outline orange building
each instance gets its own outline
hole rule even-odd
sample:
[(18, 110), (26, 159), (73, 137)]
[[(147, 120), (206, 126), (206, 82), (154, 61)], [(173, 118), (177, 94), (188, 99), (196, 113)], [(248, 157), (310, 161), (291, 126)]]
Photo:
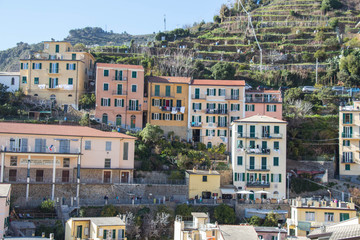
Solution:
[(98, 63), (96, 69), (96, 112), (95, 116), (97, 120), (103, 123), (131, 130), (139, 130), (143, 128), (144, 110), (147, 110), (147, 103), (146, 98), (144, 101), (144, 70), (142, 66), (138, 65), (108, 64), (102, 63)]
[(271, 117), (282, 120), (282, 98), (281, 91), (275, 90), (250, 90), (245, 92), (245, 117), (247, 118), (256, 115), (263, 115)]

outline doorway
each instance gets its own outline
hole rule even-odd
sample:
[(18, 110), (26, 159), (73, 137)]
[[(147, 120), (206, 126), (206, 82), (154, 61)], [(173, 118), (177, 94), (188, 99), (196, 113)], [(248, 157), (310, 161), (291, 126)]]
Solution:
[(103, 182), (106, 183), (110, 183), (111, 181), (111, 171), (104, 171)]
[(121, 183), (129, 183), (129, 172), (121, 172)]

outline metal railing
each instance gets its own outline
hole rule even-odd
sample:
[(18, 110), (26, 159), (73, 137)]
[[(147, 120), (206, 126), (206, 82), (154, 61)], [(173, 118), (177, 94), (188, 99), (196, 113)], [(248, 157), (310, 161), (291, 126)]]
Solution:
[(270, 187), (270, 183), (269, 182), (255, 181), (253, 182), (247, 182), (246, 185), (248, 187)]
[(343, 138), (353, 138), (353, 134), (351, 133), (349, 133), (343, 132), (342, 135)]
[(112, 81), (126, 81), (129, 79), (126, 77), (124, 77), (118, 76), (116, 79), (115, 76), (112, 76)]
[(141, 111), (141, 106), (128, 106), (125, 108), (129, 111)]
[(228, 126), (226, 122), (224, 123), (218, 123), (217, 126), (220, 127), (227, 127)]
[(202, 123), (200, 122), (192, 122), (191, 125), (193, 127), (201, 127), (202, 125)]
[(206, 95), (204, 94), (192, 94), (192, 99), (205, 99), (206, 97)]
[(246, 153), (251, 154), (267, 155), (269, 155), (271, 151), (270, 149), (266, 148), (247, 148), (246, 151)]
[(277, 133), (262, 133), (261, 137), (264, 138), (282, 138), (283, 135), (279, 133), (275, 134)]
[(227, 114), (228, 112), (228, 110), (224, 109), (206, 109), (206, 114)]
[(151, 96), (154, 97), (170, 98), (174, 98), (174, 94), (170, 94), (172, 93), (168, 94), (164, 94), (158, 93), (160, 94), (151, 93)]
[(268, 171), (270, 170), (269, 166), (265, 165), (249, 165), (249, 168), (248, 166), (247, 170), (252, 171)]
[(113, 91), (112, 95), (127, 95), (127, 92), (125, 91), (115, 91), (117, 90)]
[(282, 101), (283, 100), (279, 97), (266, 98), (262, 97), (246, 97), (245, 100), (246, 103), (281, 103)]
[(225, 96), (225, 99), (228, 100), (239, 100), (240, 96), (239, 98), (239, 95), (232, 95), (228, 96)]
[(258, 133), (254, 132), (249, 132), (251, 133), (238, 133), (238, 138), (260, 138), (260, 135)]

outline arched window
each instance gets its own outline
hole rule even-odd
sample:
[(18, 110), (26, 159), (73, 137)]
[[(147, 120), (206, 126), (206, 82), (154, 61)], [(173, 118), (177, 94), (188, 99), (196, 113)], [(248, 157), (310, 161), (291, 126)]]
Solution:
[(105, 112), (102, 116), (102, 123), (107, 124), (108, 122), (108, 116)]
[(11, 85), (15, 85), (15, 78), (13, 76), (11, 80)]
[(56, 99), (56, 95), (52, 94), (50, 97), (51, 102), (52, 101), (55, 101)]
[(136, 116), (135, 115), (131, 115), (131, 128), (135, 128), (136, 126)]
[(35, 97), (39, 96), (37, 95), (39, 94), (34, 94)]
[(121, 126), (122, 122), (122, 116), (121, 115), (117, 115), (116, 118), (116, 124), (117, 126)]
[(69, 94), (68, 97), (72, 97), (72, 94)]
[(210, 149), (208, 148), (212, 148), (212, 143), (210, 142), (207, 143), (207, 148)]
[(273, 198), (278, 198), (279, 196), (278, 197), (279, 193), (278, 191), (274, 191), (273, 194)]

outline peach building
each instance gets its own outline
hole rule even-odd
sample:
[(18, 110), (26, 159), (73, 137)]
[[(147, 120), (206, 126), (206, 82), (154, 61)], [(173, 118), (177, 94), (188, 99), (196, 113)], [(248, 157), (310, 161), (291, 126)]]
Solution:
[(194, 79), (190, 85), (189, 96), (190, 101), (189, 116), (188, 128), (191, 129), (189, 136), (189, 140), (191, 139), (195, 142), (201, 142), (207, 145), (208, 148), (222, 143), (229, 146), (230, 140), (230, 125), (234, 120), (244, 118), (245, 114), (244, 102), (245, 96), (245, 81), (233, 80), (216, 80)]
[[(0, 122), (0, 129), (1, 162), (0, 183), (10, 183), (14, 182), (27, 184), (26, 199), (28, 199), (32, 184), (49, 184), (52, 193), (51, 198), (57, 197), (61, 197), (61, 193), (55, 193), (56, 184), (62, 184), (77, 183), (79, 188), (80, 183), (130, 183), (132, 179), (134, 164), (134, 146), (135, 138), (127, 135), (116, 132), (104, 132), (89, 127), (18, 123)], [(77, 199), (79, 196), (79, 191), (77, 191)]]
[(0, 236), (4, 236), (5, 234), (8, 229), (9, 225), (10, 202), (11, 188), (11, 184), (0, 184)]
[(139, 130), (143, 128), (143, 119), (146, 119), (146, 112), (143, 111), (147, 109), (147, 99), (144, 99), (144, 70), (142, 66), (138, 65), (108, 64), (102, 63), (98, 63), (96, 67), (96, 112), (95, 117), (102, 123), (120, 127), (126, 129), (135, 130)]
[(263, 115), (271, 117), (282, 120), (282, 98), (281, 91), (275, 90), (263, 90), (259, 91), (255, 90), (249, 90), (245, 92), (245, 118), (250, 117), (256, 115)]

